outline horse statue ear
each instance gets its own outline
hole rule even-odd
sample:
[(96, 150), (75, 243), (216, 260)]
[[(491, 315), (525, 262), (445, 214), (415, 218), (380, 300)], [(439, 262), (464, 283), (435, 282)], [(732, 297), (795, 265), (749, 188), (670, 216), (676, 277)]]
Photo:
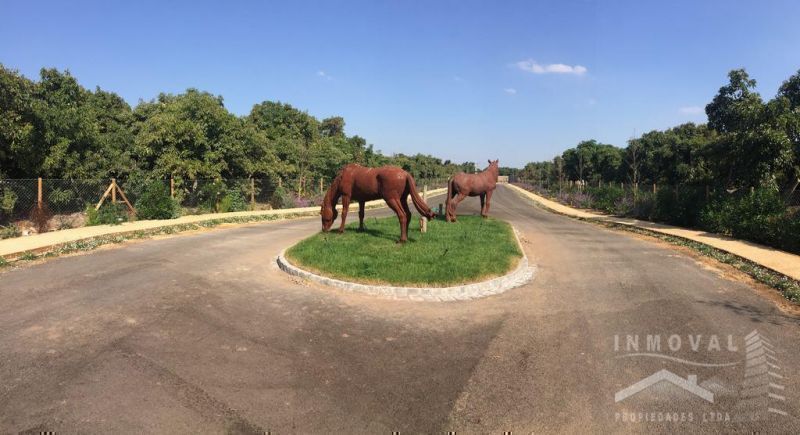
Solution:
[(489, 164), (492, 164), (493, 162), (491, 160), (487, 160)]

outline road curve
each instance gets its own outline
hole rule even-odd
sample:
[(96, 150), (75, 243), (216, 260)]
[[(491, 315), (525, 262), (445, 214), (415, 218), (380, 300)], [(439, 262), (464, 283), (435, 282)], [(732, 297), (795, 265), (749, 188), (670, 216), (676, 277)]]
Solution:
[[(637, 432), (699, 431), (800, 433), (800, 326), (796, 316), (784, 313), (749, 283), (732, 280), (727, 272), (665, 245), (545, 212), (501, 185), (493, 199), (491, 215), (512, 222), (521, 234), (526, 253), (538, 267), (537, 278), (525, 286), (482, 300), (442, 303), (383, 300), (317, 287), (282, 274), (273, 261), (280, 250), (319, 229), (318, 219), (263, 223), (140, 242), (18, 268), (0, 275), (0, 432), (34, 431), (83, 432), (379, 432), (394, 431)], [(469, 199), (460, 206), (460, 213), (476, 213), (478, 199)]]

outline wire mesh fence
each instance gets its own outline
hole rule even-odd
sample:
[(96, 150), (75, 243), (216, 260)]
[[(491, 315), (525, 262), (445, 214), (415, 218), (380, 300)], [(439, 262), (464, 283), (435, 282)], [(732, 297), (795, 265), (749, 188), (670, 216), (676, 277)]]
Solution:
[[(111, 189), (112, 179), (81, 179), (77, 180), (32, 178), (28, 179), (0, 179), (0, 239), (33, 233), (78, 227), (87, 225), (87, 215), (95, 210), (103, 197), (106, 204), (123, 203), (126, 198), (135, 209), (145, 190), (156, 184), (169, 194), (179, 206), (181, 214), (195, 214), (307, 207), (320, 205), (331, 180), (309, 178), (289, 180), (262, 178), (232, 179), (216, 179), (114, 180), (119, 189)], [(416, 179), (418, 189), (433, 189), (446, 186), (447, 179)]]

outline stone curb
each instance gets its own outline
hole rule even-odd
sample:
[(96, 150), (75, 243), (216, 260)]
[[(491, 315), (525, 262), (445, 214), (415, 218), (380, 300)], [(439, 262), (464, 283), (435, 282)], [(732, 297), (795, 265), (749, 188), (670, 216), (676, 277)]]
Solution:
[(533, 279), (538, 268), (534, 265), (530, 265), (519, 240), (516, 229), (513, 230), (521, 251), (523, 255), (514, 271), (505, 275), (481, 282), (449, 287), (404, 287), (364, 284), (344, 281), (319, 275), (300, 268), (290, 263), (285, 256), (285, 250), (281, 251), (276, 261), (280, 269), (289, 274), (314, 282), (348, 291), (398, 300), (431, 301), (439, 302), (472, 300), (502, 293), (506, 291), (523, 285)]

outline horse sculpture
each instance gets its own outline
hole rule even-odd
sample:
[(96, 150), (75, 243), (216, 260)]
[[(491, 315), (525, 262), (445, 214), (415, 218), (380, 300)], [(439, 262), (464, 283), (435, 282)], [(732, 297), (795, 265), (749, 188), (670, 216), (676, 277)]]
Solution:
[(480, 196), (481, 206), (481, 217), (488, 217), (490, 205), (491, 197), (496, 187), (497, 180), (499, 173), (499, 160), (488, 160), (489, 166), (483, 171), (477, 174), (471, 174), (459, 173), (455, 175), (448, 180), (448, 186), (446, 202), (446, 220), (449, 222), (456, 222), (456, 206), (468, 196)]
[(329, 231), (338, 214), (335, 206), (341, 196), (342, 202), (342, 214), (341, 223), (338, 232), (343, 233), (351, 199), (359, 202), (359, 231), (364, 231), (364, 222), (365, 202), (382, 198), (397, 215), (400, 223), (401, 235), (399, 243), (406, 243), (409, 224), (411, 220), (411, 212), (407, 203), (407, 198), (411, 195), (412, 202), (419, 213), (429, 219), (433, 219), (435, 215), (419, 195), (413, 178), (409, 173), (398, 167), (390, 166), (385, 166), (377, 168), (366, 168), (356, 164), (347, 164), (333, 181), (323, 200), (321, 212), (322, 220), (322, 231)]

